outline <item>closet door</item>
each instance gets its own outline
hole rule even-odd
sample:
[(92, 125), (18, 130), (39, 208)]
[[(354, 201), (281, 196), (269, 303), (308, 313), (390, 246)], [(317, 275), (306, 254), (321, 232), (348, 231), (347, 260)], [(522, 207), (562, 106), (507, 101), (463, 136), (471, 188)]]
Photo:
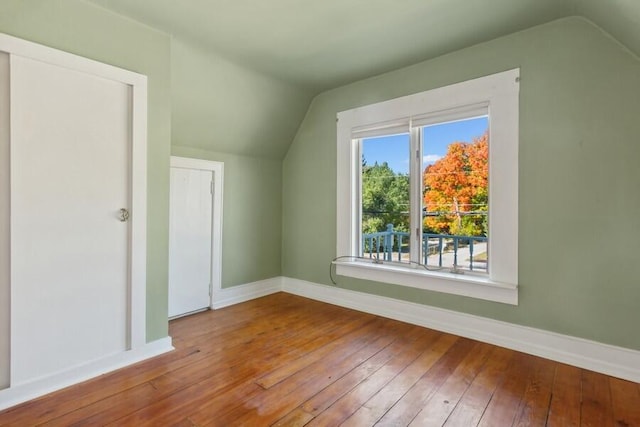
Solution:
[(169, 250), (169, 298), (168, 311), (169, 317), (174, 317), (208, 308), (211, 303), (210, 293), (211, 289), (212, 205), (213, 171), (205, 170), (171, 167), (170, 172), (170, 227)]
[(127, 350), (130, 346), (129, 280), (130, 222), (126, 219), (131, 201), (131, 85), (20, 56), (12, 55), (10, 59), (10, 87), (11, 241), (11, 386), (17, 385), (47, 376)]

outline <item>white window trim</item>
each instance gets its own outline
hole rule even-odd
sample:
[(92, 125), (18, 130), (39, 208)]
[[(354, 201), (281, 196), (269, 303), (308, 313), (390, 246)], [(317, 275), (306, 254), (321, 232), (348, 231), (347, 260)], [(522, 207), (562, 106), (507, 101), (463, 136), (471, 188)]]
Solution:
[[(516, 305), (518, 304), (518, 194), (519, 68), (491, 75), (338, 113), (337, 137), (337, 249), (336, 274), (346, 276), (448, 293)], [(354, 134), (366, 129), (388, 126), (393, 123), (428, 120), (435, 117), (437, 121), (454, 111), (483, 104), (488, 105), (490, 126), (489, 163), (489, 229), (491, 233), (488, 250), (491, 255), (489, 276), (463, 275), (434, 271), (396, 264), (368, 262), (364, 260), (340, 260), (340, 257), (357, 256), (359, 252), (359, 174), (359, 152)]]

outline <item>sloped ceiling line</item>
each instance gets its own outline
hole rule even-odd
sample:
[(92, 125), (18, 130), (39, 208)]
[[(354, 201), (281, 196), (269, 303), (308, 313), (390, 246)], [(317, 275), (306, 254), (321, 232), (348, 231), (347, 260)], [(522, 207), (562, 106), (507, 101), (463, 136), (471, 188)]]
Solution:
[(246, 0), (240, 1), (218, 0), (86, 0), (186, 40), (196, 40), (217, 54), (261, 72), (317, 92), (416, 63), (479, 43), (571, 15), (583, 16), (610, 33), (637, 55), (640, 51), (640, 0), (480, 0), (472, 2), (465, 0), (405, 0), (398, 2), (387, 0), (325, 0), (321, 2), (294, 0)]

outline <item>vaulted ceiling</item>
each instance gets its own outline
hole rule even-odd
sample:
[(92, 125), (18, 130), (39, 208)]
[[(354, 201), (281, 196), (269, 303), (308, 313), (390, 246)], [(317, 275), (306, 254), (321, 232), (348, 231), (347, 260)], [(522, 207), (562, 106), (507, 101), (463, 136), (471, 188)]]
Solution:
[(189, 40), (231, 60), (255, 70), (316, 91), (333, 87), (425, 60), (475, 44), (560, 18), (573, 15), (584, 16), (618, 39), (637, 55), (640, 51), (640, 0), (321, 0), (88, 0), (104, 7), (185, 40)]

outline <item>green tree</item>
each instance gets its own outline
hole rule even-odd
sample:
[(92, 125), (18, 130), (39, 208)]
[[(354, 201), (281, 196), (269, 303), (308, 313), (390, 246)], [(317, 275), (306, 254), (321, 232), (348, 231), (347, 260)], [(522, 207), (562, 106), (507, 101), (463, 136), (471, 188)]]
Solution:
[(363, 233), (372, 233), (386, 230), (388, 224), (393, 224), (396, 231), (409, 231), (409, 178), (408, 174), (395, 173), (389, 166), (387, 162), (380, 164), (376, 163), (370, 167), (363, 158), (362, 177), (362, 229)]

